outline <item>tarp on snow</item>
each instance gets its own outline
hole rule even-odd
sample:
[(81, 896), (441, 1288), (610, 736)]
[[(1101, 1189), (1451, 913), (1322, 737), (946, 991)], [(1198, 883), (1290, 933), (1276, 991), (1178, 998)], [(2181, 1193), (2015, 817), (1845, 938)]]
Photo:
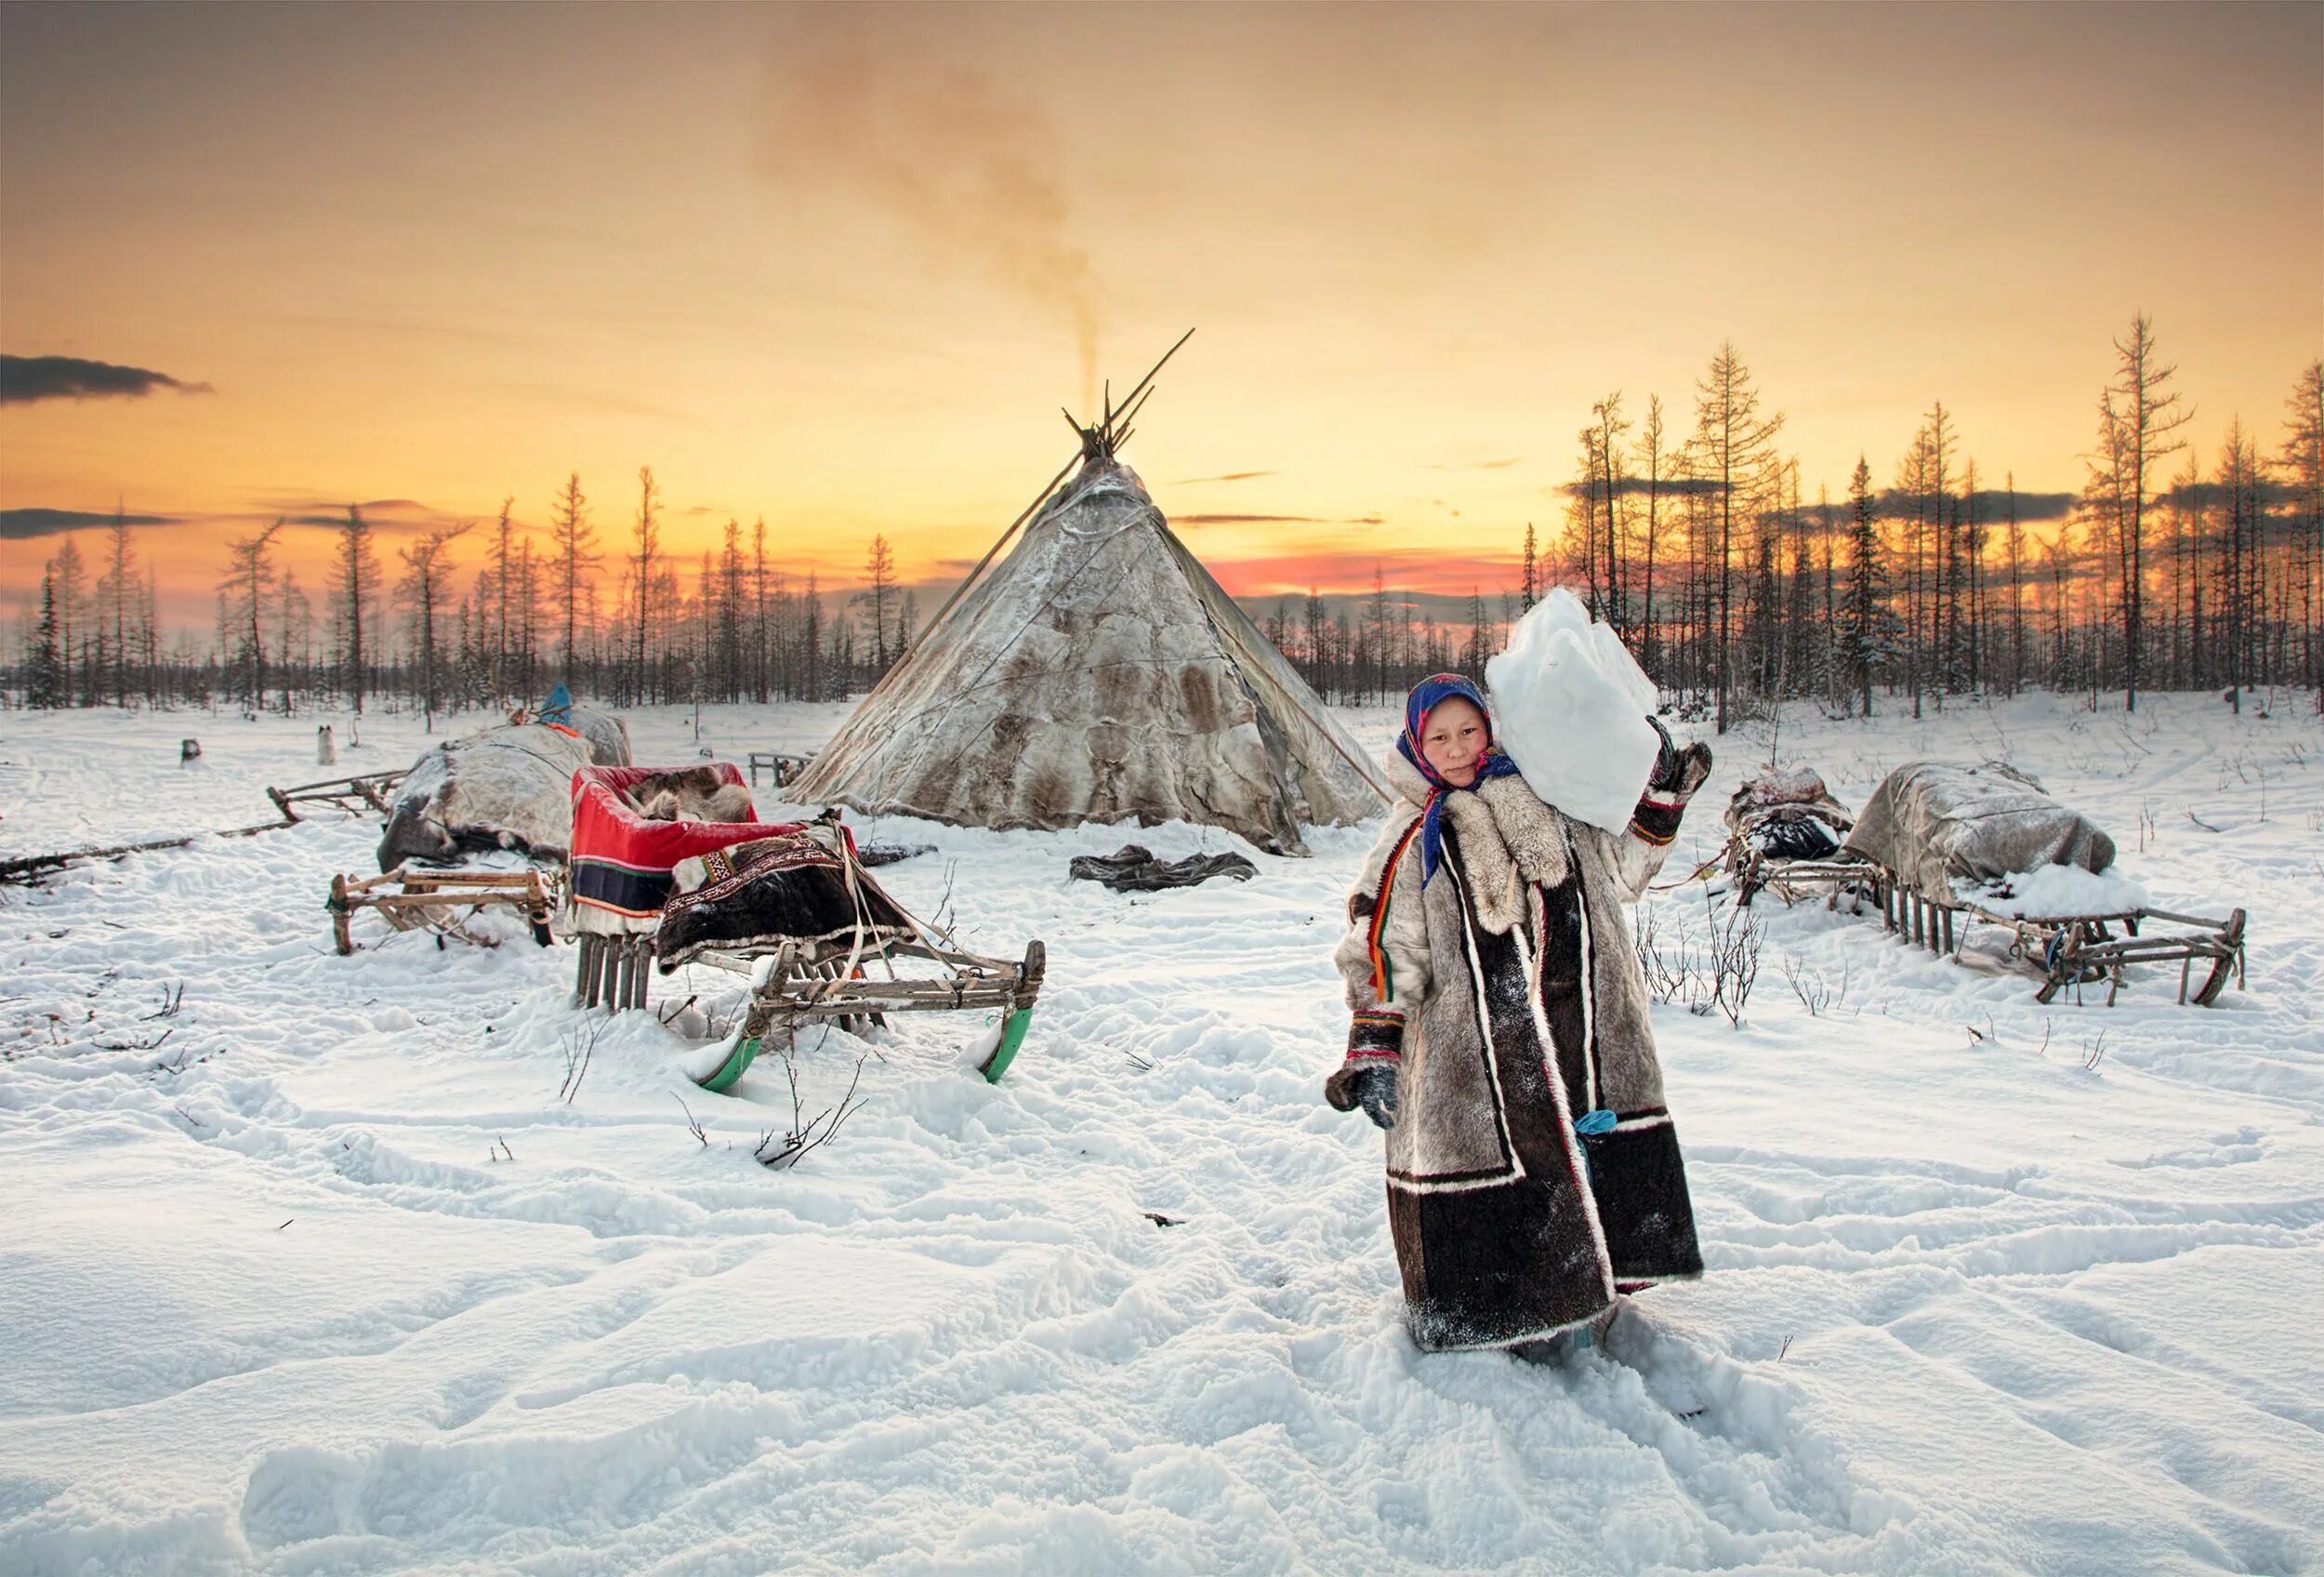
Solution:
[(1990, 881), (2049, 865), (2073, 866), (2093, 873), (2106, 870), (2116, 855), (2113, 839), (2089, 818), (2048, 796), (2035, 778), (2000, 763), (1964, 764), (1923, 762), (1899, 766), (1876, 788), (1844, 846), (1895, 871), (1908, 887), (1925, 894), (1950, 897), (1954, 878)]

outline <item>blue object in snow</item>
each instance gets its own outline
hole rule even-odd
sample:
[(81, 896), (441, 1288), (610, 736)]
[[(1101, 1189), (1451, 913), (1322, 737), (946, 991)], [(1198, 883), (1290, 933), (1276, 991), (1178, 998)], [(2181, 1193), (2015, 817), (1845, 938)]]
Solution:
[[(1598, 1107), (1575, 1120), (1574, 1127), (1577, 1133), (1585, 1137), (1613, 1132), (1619, 1120), (1612, 1110)], [(1580, 1151), (1585, 1178), (1590, 1173), (1587, 1146), (1583, 1145)]]

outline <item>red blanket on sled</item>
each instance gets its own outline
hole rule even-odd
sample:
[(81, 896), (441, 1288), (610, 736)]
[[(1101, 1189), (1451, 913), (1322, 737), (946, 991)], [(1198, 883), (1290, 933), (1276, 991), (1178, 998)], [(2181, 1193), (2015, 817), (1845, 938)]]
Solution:
[[(683, 770), (671, 768), (584, 766), (572, 775), (573, 836), (569, 864), (572, 901), (591, 929), (649, 929), (657, 921), (671, 887), (671, 868), (681, 860), (746, 841), (797, 831), (804, 823), (767, 824), (752, 819), (736, 823), (646, 819), (630, 802), (626, 793), (652, 775)], [(720, 783), (744, 786), (743, 775), (733, 764), (706, 762)]]

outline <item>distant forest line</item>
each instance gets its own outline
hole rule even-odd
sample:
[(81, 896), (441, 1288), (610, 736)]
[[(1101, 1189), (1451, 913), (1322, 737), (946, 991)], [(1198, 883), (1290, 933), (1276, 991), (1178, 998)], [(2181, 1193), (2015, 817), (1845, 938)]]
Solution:
[[(1613, 627), (1683, 711), (1724, 728), (1777, 698), (1861, 714), (2035, 687), (2120, 696), (2130, 709), (2147, 688), (2300, 686), (2324, 709), (2324, 359), (2298, 371), (2272, 443), (2235, 419), (2214, 455), (2198, 455), (2183, 437), (2191, 414), (2143, 315), (2114, 344), (2080, 495), (2021, 510), (2014, 479), (1982, 476), (1958, 413), (1936, 401), (1882, 484), (1861, 457), (1836, 501), (1826, 484), (1809, 502), (1782, 424), (1731, 344), (1721, 346), (1694, 389), (1691, 422), (1613, 391), (1592, 405), (1553, 533), (1525, 525), (1516, 584), (1472, 594), (1463, 619), (1437, 619), (1380, 576), (1360, 601), (1312, 593), (1255, 605), (1263, 632), (1327, 701), (1379, 704), (1435, 670), (1479, 672), (1513, 622), (1552, 585), (1565, 584)], [(557, 682), (607, 705), (838, 698), (872, 685), (924, 635), (916, 592), (899, 586), (889, 543), (871, 539), (860, 589), (835, 596), (787, 572), (763, 527), (729, 522), (721, 547), (682, 562), (661, 548), (664, 510), (651, 468), (643, 468), (617, 536), (602, 537), (577, 473), (556, 497), (546, 532), (498, 520), (428, 531), (384, 563), (372, 524), (349, 505), (327, 582), (309, 588), (275, 562), (281, 522), (228, 544), (212, 632), (164, 641), (154, 576), (140, 565), (126, 516), (106, 528), (93, 555), (68, 534), (19, 623), (5, 698), (25, 707), (237, 705), (288, 712), (330, 700), (456, 714), (532, 703)], [(2060, 517), (2046, 537), (2033, 535), (2027, 516)]]

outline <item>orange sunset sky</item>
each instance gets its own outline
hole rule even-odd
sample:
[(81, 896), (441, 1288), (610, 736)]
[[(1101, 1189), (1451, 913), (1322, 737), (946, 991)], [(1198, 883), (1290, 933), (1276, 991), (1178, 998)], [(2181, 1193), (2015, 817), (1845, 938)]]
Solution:
[[(1193, 325), (1126, 456), (1229, 589), (1248, 596), (1368, 583), (1375, 564), (1412, 590), (1499, 589), (1528, 519), (1553, 532), (1591, 402), (1618, 388), (1635, 418), (1657, 391), (1683, 436), (1702, 364), (1730, 337), (1787, 422), (1810, 501), (1866, 453), (1882, 484), (1932, 400), (1943, 399), (1988, 485), (2078, 489), (2110, 346), (2135, 310), (2152, 314), (2207, 464), (2238, 412), (2271, 449), (2297, 371), (2324, 350), (2324, 6), (1001, 7), (5, 5), (0, 26), (0, 352), (108, 363), (172, 379), (130, 396), (23, 399), (0, 406), (0, 596), (22, 592), (75, 513), (155, 518), (139, 537), (182, 620), (204, 619), (228, 536), (363, 500), (390, 525), (490, 516), (508, 494), (529, 523), (577, 469), (603, 539), (618, 537), (652, 464), (680, 552), (762, 514), (789, 563), (843, 584), (884, 532), (908, 581), (943, 581), (981, 552), (1072, 450), (1059, 404), (1089, 405), (1098, 375), (1122, 388)], [(288, 553), (314, 586), (326, 541), (308, 526)]]

